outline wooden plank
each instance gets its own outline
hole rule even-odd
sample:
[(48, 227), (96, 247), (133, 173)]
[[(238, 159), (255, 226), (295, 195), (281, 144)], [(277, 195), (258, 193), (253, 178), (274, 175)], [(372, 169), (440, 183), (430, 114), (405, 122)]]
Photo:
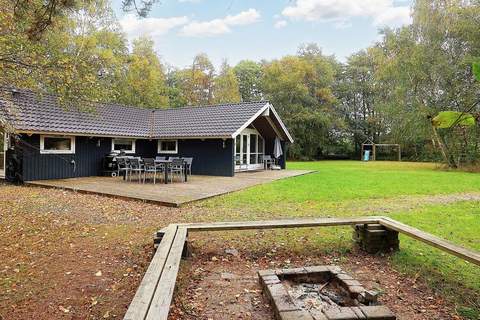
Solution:
[(179, 227), (183, 227), (188, 228), (188, 231), (212, 231), (235, 230), (262, 229), (287, 228), (313, 227), (326, 226), (337, 226), (361, 224), (365, 224), (378, 223), (380, 217), (376, 217), (371, 217), (336, 218), (293, 219), (254, 221), (222, 222), (179, 224)]
[(167, 227), (166, 232), (149, 266), (124, 317), (124, 320), (141, 320), (145, 319), (149, 309), (163, 270), (170, 253), (173, 246), (174, 240), (176, 237), (178, 227), (174, 224), (172, 224)]
[(187, 235), (187, 228), (179, 227), (169, 254), (159, 282), (151, 303), (150, 308), (147, 315), (146, 320), (165, 320), (167, 319), (174, 290), (183, 250)]
[(464, 248), (430, 234), (415, 228), (409, 226), (397, 221), (387, 217), (383, 217), (379, 222), (384, 226), (389, 229), (391, 229), (404, 234), (418, 240), (428, 244), (436, 248), (447, 252), (458, 257), (477, 265), (480, 266), (480, 253)]

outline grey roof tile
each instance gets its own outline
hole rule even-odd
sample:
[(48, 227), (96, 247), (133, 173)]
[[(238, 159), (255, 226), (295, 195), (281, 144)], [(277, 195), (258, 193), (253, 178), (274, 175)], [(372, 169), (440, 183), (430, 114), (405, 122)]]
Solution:
[(245, 103), (228, 104), (170, 109), (143, 109), (116, 104), (97, 104), (95, 108), (88, 113), (77, 108), (64, 108), (57, 103), (57, 98), (52, 95), (44, 95), (40, 96), (30, 90), (16, 89), (12, 94), (12, 89), (3, 87), (0, 97), (0, 110), (5, 118), (16, 130), (23, 131), (62, 133), (70, 133), (115, 136), (157, 138), (218, 137), (229, 137), (257, 113), (268, 102), (264, 101)]

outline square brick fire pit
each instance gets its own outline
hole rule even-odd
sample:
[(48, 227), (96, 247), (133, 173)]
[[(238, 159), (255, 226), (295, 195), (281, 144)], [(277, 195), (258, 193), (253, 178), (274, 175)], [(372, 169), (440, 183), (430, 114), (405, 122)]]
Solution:
[(396, 316), (386, 307), (378, 304), (376, 293), (365, 289), (360, 283), (344, 272), (337, 266), (314, 266), (302, 268), (269, 270), (259, 270), (259, 280), (265, 294), (274, 308), (276, 320), (356, 320), (360, 319), (395, 320)]

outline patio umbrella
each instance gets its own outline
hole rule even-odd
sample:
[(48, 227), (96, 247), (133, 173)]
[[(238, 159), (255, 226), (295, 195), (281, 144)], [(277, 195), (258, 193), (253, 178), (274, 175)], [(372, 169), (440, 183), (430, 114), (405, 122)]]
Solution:
[(283, 155), (282, 147), (281, 146), (280, 139), (277, 137), (276, 136), (274, 143), (274, 147), (273, 154), (274, 158), (278, 159), (279, 157)]

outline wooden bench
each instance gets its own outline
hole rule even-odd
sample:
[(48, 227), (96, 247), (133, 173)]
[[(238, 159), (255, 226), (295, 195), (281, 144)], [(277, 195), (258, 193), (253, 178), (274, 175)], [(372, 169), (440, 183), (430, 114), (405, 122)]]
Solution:
[(124, 317), (124, 320), (167, 319), (175, 285), (183, 250), (187, 235), (187, 229), (172, 224), (167, 227), (163, 238), (157, 249), (153, 258), (135, 295)]
[(447, 252), (474, 264), (480, 267), (480, 253), (459, 246), (422, 231), (399, 222), (387, 217), (377, 216), (372, 217), (298, 219), (276, 220), (203, 223), (195, 223), (173, 224), (157, 232), (156, 252), (132, 301), (124, 318), (126, 320), (167, 320), (180, 263), (186, 242), (188, 232), (238, 230), (311, 227), (379, 224), (390, 230), (399, 232), (439, 249)]

